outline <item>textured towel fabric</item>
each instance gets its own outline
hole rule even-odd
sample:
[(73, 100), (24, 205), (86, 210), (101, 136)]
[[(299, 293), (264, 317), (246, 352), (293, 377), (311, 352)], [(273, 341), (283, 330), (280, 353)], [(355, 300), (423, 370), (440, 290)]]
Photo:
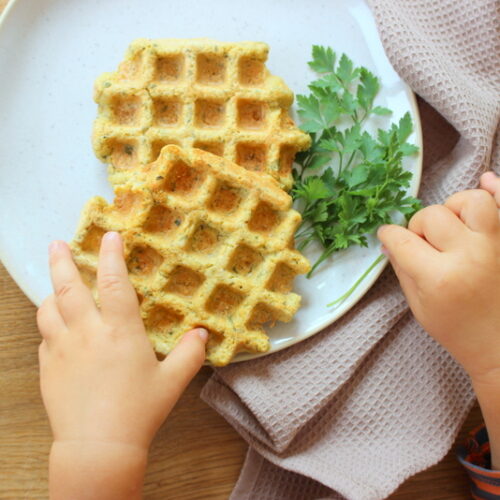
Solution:
[[(239, 480), (232, 494), (232, 500), (381, 499), (387, 497), (405, 479), (439, 461), (449, 449), (473, 401), (473, 395), (466, 375), (444, 350), (428, 337), (411, 315), (392, 271), (387, 269), (377, 283), (358, 305), (340, 320), (305, 342), (270, 356), (218, 370), (203, 391), (203, 398), (225, 417), (249, 443), (250, 449)], [(396, 70), (418, 95), (424, 132), (424, 172), (420, 195), (427, 204), (441, 202), (456, 191), (476, 186), (481, 173), (490, 168), (499, 171), (500, 60), (499, 5), (497, 0), (373, 0), (371, 5), (386, 52)]]

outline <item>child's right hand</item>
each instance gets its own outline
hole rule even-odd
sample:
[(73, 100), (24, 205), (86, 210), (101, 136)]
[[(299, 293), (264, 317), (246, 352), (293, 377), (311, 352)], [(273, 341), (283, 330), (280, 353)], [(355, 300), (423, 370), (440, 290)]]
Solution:
[(464, 191), (451, 196), (444, 205), (429, 206), (420, 211), (410, 220), (408, 229), (394, 225), (380, 227), (378, 236), (388, 252), (391, 261), (413, 313), (424, 329), (448, 350), (470, 375), (474, 383), (500, 382), (500, 179), (490, 172), (482, 176), (480, 189)]
[(97, 275), (100, 304), (98, 308), (72, 260), (70, 248), (62, 241), (51, 245), (50, 266), (54, 292), (40, 307), (37, 318), (43, 341), (40, 347), (40, 382), (43, 399), (54, 435), (50, 458), (50, 499), (141, 499), (142, 481), (147, 459), (148, 448), (153, 436), (205, 359), (206, 329), (196, 329), (188, 332), (163, 362), (157, 360), (142, 323), (136, 293), (128, 278), (121, 237), (118, 233), (107, 233), (102, 240)]

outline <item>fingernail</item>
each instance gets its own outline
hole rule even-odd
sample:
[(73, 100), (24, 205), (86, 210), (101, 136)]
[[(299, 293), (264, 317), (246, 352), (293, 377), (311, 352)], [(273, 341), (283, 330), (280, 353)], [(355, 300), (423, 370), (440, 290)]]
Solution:
[(59, 251), (62, 247), (62, 242), (57, 240), (50, 242), (48, 249), (49, 251), (49, 255), (53, 255)]
[(381, 249), (381, 253), (383, 253), (385, 255), (390, 258), (390, 254), (387, 248), (383, 245), (382, 244), (380, 251)]
[(380, 226), (379, 226), (377, 230), (377, 235), (390, 225), (386, 224), (385, 224)]
[(205, 342), (207, 341), (208, 337), (208, 331), (204, 328), (198, 328), (195, 330), (198, 336)]
[(484, 178), (482, 179), (487, 178), (496, 179), (497, 177), (497, 175), (492, 171), (487, 171), (489, 172), (485, 172), (482, 177)]
[(119, 233), (114, 231), (111, 231), (104, 234), (103, 239), (104, 240), (107, 242), (121, 243), (121, 237)]

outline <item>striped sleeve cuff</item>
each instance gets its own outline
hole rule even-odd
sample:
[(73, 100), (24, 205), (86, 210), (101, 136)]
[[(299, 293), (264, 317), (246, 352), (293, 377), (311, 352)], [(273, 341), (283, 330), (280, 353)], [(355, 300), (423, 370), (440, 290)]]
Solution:
[(482, 500), (500, 500), (500, 471), (491, 470), (490, 457), (490, 450), (488, 436), (486, 429), (484, 425), (473, 430), (464, 445), (459, 447), (458, 452), (458, 458), (466, 470), (471, 481), (471, 488), (472, 498)]

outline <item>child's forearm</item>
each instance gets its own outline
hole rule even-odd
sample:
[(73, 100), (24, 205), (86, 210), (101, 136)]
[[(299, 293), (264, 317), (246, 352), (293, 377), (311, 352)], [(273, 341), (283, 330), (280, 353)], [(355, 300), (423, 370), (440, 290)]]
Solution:
[(56, 442), (52, 445), (49, 468), (50, 500), (124, 500), (140, 500), (142, 496), (142, 485), (147, 462), (147, 451), (134, 446), (117, 443), (93, 442)]
[(489, 380), (473, 381), (473, 386), (479, 402), (487, 430), (489, 439), (491, 454), (491, 468), (494, 470), (500, 470), (500, 369), (497, 377), (493, 377)]

